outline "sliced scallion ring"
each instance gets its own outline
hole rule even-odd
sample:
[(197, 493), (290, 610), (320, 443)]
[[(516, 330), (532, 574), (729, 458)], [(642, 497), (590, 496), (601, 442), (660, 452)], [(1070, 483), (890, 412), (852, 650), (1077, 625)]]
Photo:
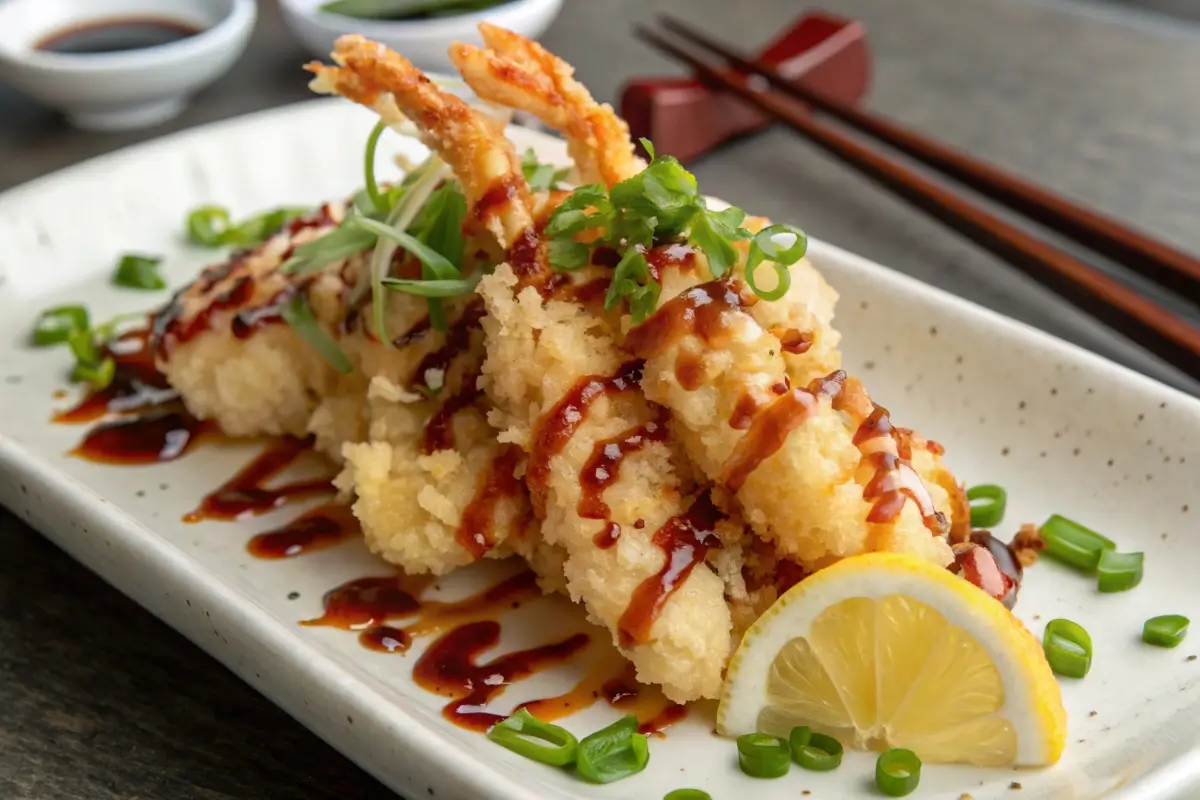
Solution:
[(1043, 637), (1043, 648), (1049, 665), (1055, 673), (1066, 677), (1083, 678), (1090, 669), (1093, 649), (1090, 635), (1083, 627), (1072, 621), (1062, 618), (1049, 621), (1046, 626)]
[(691, 788), (682, 788), (670, 792), (665, 795), (663, 800), (713, 800), (710, 794), (702, 790)]
[[(843, 746), (834, 738), (824, 734), (811, 732), (808, 728), (795, 728), (789, 738), (792, 756), (796, 763), (809, 771), (829, 771), (835, 769), (840, 765), (844, 751)], [(807, 730), (807, 737), (803, 734)]]
[(224, 242), (224, 237), (231, 226), (231, 219), (228, 211), (225, 207), (214, 205), (205, 205), (192, 210), (188, 215), (186, 222), (186, 227), (189, 239), (194, 243), (209, 247), (220, 247)]
[(1095, 572), (1104, 549), (1115, 549), (1115, 542), (1088, 528), (1074, 521), (1056, 514), (1050, 517), (1039, 529), (1040, 536), (1045, 545), (1043, 552), (1047, 555), (1083, 571), (1090, 573)]
[[(526, 758), (548, 765), (563, 767), (574, 763), (578, 749), (578, 742), (575, 736), (562, 727), (537, 720), (527, 709), (521, 709), (509, 717), (493, 726), (486, 734), (488, 739)], [(541, 744), (534, 740), (539, 740), (548, 744)]]
[(970, 487), (966, 490), (966, 495), (970, 508), (970, 523), (973, 528), (993, 528), (1001, 523), (1005, 515), (1007, 495), (1005, 490), (997, 485), (983, 484)]
[[(807, 250), (807, 237), (800, 229), (784, 224), (777, 224), (765, 228), (755, 235), (752, 239), (745, 269), (745, 279), (750, 288), (761, 298), (768, 301), (778, 300), (785, 296), (791, 285), (790, 267), (804, 256)], [(777, 284), (772, 290), (761, 290), (757, 285), (755, 277), (757, 269), (765, 261), (770, 261), (777, 275)], [(787, 246), (780, 245), (776, 240), (776, 236), (794, 236), (792, 243)]]
[(111, 383), (115, 375), (115, 361), (110, 357), (105, 357), (97, 363), (91, 364), (77, 363), (71, 372), (71, 380), (77, 382), (85, 382), (92, 385), (96, 389), (104, 389)]
[(1097, 567), (1098, 585), (1099, 591), (1107, 593), (1125, 591), (1135, 587), (1142, 581), (1144, 557), (1142, 552), (1120, 553), (1113, 549), (1106, 549), (1102, 551)]
[(767, 779), (779, 778), (788, 773), (792, 759), (789, 744), (774, 736), (763, 733), (751, 733), (742, 735), (737, 738), (737, 746), (741, 771), (751, 777)]
[(158, 265), (163, 261), (160, 257), (132, 254), (127, 254), (121, 257), (112, 277), (112, 283), (116, 286), (130, 289), (154, 291), (164, 289), (167, 285), (166, 281), (158, 272)]
[(634, 716), (627, 716), (609, 726), (591, 734), (580, 741), (576, 764), (578, 776), (591, 783), (604, 784), (624, 778), (644, 770), (649, 760), (647, 737), (643, 734), (638, 733), (638, 719)]
[(41, 312), (35, 322), (31, 337), (31, 343), (37, 347), (42, 347), (65, 343), (75, 334), (90, 329), (90, 319), (87, 309), (81, 305), (69, 305), (50, 308)]
[(1187, 633), (1190, 621), (1187, 617), (1180, 615), (1162, 615), (1147, 620), (1144, 624), (1142, 637), (1144, 642), (1160, 647), (1171, 648), (1175, 647), (1182, 642)]
[(895, 748), (882, 753), (878, 758), (876, 765), (876, 786), (885, 794), (892, 797), (901, 797), (912, 793), (917, 787), (920, 781), (921, 769), (921, 761), (911, 750)]

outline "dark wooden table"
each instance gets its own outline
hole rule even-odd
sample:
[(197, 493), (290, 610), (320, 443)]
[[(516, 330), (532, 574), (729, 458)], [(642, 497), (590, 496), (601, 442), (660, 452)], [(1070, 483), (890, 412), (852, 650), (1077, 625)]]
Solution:
[[(118, 798), (211, 798), (387, 798), (387, 791), (227, 672), (221, 665), (110, 588), (0, 508), (0, 798), (108, 800)], [(934, 0), (913, 4), (887, 0), (830, 0), (824, 5), (866, 21), (878, 60), (871, 106), (1197, 251), (1200, 246), (1200, 35), (1182, 23), (1087, 13), (1076, 0)], [(1140, 352), (1008, 269), (845, 171), (783, 131), (771, 131), (733, 146), (695, 166), (703, 187), (753, 211), (799, 223), (812, 233), (1153, 374), (1170, 377)], [(174, 130), (307, 97), (299, 65), (307, 56), (284, 30), (271, 0), (266, 0), (250, 52), (220, 84), (202, 94), (184, 116), (157, 130), (117, 135), (84, 134), (67, 128), (56, 116), (0, 88), (0, 190), (91, 156)], [(628, 36), (629, 24), (663, 10), (681, 14), (748, 46), (764, 40), (797, 9), (794, 0), (731, 3), (726, 0), (571, 0), (544, 40), (575, 63), (582, 78), (601, 98), (611, 98), (627, 76), (675, 71)]]

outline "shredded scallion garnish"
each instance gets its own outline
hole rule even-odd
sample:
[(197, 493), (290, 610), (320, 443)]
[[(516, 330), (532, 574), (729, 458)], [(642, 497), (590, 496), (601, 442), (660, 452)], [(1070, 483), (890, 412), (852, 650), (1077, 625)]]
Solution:
[[(598, 245), (616, 249), (621, 256), (605, 300), (606, 309), (627, 301), (633, 322), (640, 322), (655, 310), (661, 288), (646, 264), (645, 253), (657, 243), (687, 242), (704, 252), (711, 275), (717, 279), (732, 271), (740, 256), (734, 242), (751, 239), (746, 274), (747, 284), (761, 297), (770, 301), (784, 296), (790, 285), (789, 267), (803, 256), (808, 243), (803, 233), (792, 226), (774, 225), (755, 235), (742, 226), (746, 213), (735, 206), (718, 211), (709, 208), (692, 175), (672, 156), (657, 156), (651, 143), (641, 142), (652, 158), (644, 171), (607, 189), (598, 184), (579, 187), (554, 210), (545, 229), (550, 266), (558, 270), (572, 270), (588, 264), (590, 250)], [(772, 264), (777, 274), (776, 286), (769, 290), (758, 287), (754, 270), (766, 261)], [(589, 235), (587, 245), (576, 239), (586, 231)]]
[(313, 314), (304, 294), (296, 294), (287, 300), (281, 310), (282, 317), (300, 337), (341, 373), (346, 374), (352, 371), (353, 365), (349, 358), (337, 343), (320, 325)]
[(166, 288), (168, 282), (158, 273), (158, 266), (163, 261), (161, 257), (133, 254), (125, 254), (120, 260), (112, 277), (112, 283), (116, 286), (129, 289), (154, 291)]

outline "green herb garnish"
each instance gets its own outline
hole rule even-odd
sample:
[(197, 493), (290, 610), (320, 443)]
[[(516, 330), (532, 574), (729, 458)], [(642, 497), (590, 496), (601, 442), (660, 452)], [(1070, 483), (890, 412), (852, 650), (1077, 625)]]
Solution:
[(921, 761), (911, 750), (894, 748), (883, 753), (878, 757), (876, 767), (876, 787), (886, 795), (893, 797), (901, 797), (912, 793), (919, 785), (921, 773)]
[(788, 773), (792, 760), (791, 751), (788, 743), (774, 736), (764, 733), (750, 733), (739, 736), (736, 742), (740, 767), (743, 773), (751, 777), (767, 779), (778, 778)]
[(609, 726), (587, 736), (580, 742), (576, 762), (576, 769), (579, 776), (589, 782), (603, 785), (643, 771), (650, 760), (646, 735), (638, 733), (638, 719), (634, 716), (627, 716)]
[(158, 273), (158, 266), (163, 261), (160, 257), (132, 254), (128, 254), (121, 257), (112, 277), (112, 283), (118, 287), (140, 290), (160, 290), (166, 288), (167, 284), (165, 279)]
[(993, 528), (1002, 522), (1006, 509), (1007, 494), (1003, 488), (997, 485), (984, 484), (970, 487), (966, 490), (966, 497), (968, 501), (970, 510), (970, 523), (973, 528)]
[(1093, 649), (1090, 636), (1084, 628), (1075, 622), (1061, 618), (1050, 621), (1045, 627), (1043, 639), (1043, 646), (1047, 661), (1056, 674), (1074, 678), (1083, 678), (1090, 669)]
[(539, 162), (533, 149), (529, 148), (525, 152), (522, 158), (522, 169), (526, 181), (532, 191), (552, 191), (560, 188), (560, 182), (564, 181), (570, 172), (569, 168), (556, 169), (553, 165)]
[(57, 306), (42, 311), (35, 322), (31, 337), (31, 344), (39, 348), (68, 342), (72, 335), (90, 329), (90, 319), (86, 308), (80, 305)]
[(562, 727), (540, 721), (527, 710), (522, 708), (506, 719), (491, 727), (486, 734), (488, 739), (526, 758), (548, 765), (563, 767), (574, 763), (578, 748), (578, 743), (574, 735)]
[(352, 371), (353, 365), (349, 358), (336, 342), (319, 324), (313, 314), (303, 294), (295, 294), (283, 306), (281, 312), (283, 318), (309, 346), (313, 347), (320, 355), (340, 372), (346, 374)]
[(249, 246), (258, 244), (265, 240), (290, 220), (307, 212), (305, 208), (283, 207), (255, 215), (234, 225), (226, 207), (214, 205), (204, 205), (189, 212), (186, 222), (188, 237), (193, 243), (212, 248), (224, 246)]
[[(770, 300), (781, 298), (791, 284), (788, 268), (803, 256), (808, 243), (803, 233), (792, 226), (775, 225), (755, 235), (741, 226), (746, 214), (735, 206), (719, 211), (710, 210), (693, 177), (674, 157), (656, 155), (650, 141), (641, 141), (652, 160), (645, 170), (607, 190), (598, 184), (579, 187), (552, 213), (546, 228), (549, 264), (556, 270), (572, 270), (587, 264), (592, 246), (605, 246), (617, 250), (621, 257), (605, 300), (606, 309), (626, 300), (634, 322), (640, 322), (654, 310), (661, 288), (651, 275), (644, 253), (659, 242), (686, 241), (704, 252), (712, 277), (720, 278), (732, 270), (740, 256), (733, 243), (752, 239), (747, 265), (747, 284), (761, 297)], [(759, 289), (753, 271), (765, 261), (773, 264), (778, 276), (775, 289)], [(578, 235), (587, 232), (591, 245), (575, 241)]]
[(1164, 615), (1149, 619), (1144, 624), (1142, 637), (1144, 642), (1160, 647), (1173, 648), (1182, 642), (1186, 635), (1191, 621), (1187, 617), (1180, 615)]
[(1039, 535), (1045, 545), (1044, 552), (1048, 556), (1088, 573), (1095, 573), (1104, 550), (1115, 549), (1115, 542), (1081, 524), (1054, 513), (1039, 529)]
[(1137, 586), (1142, 581), (1144, 556), (1142, 552), (1120, 553), (1113, 549), (1104, 549), (1101, 554), (1097, 567), (1098, 585), (1099, 591), (1108, 593), (1126, 591)]

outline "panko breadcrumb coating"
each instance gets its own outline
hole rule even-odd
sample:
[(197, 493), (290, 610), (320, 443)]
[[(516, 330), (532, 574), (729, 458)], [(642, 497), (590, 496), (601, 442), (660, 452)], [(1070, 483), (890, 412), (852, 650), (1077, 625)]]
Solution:
[(286, 275), (279, 268), (295, 247), (329, 232), (343, 216), (342, 204), (329, 204), (277, 232), (260, 245), (204, 270), (199, 278), (181, 290), (155, 320), (153, 332), (157, 366), (197, 418), (214, 420), (229, 436), (250, 436), (264, 434), (304, 436), (317, 399), (333, 385), (337, 372), (281, 320), (282, 304), (297, 292), (305, 294), (319, 324), (332, 334), (344, 314), (342, 299), (347, 282), (355, 279), (358, 259), (333, 263), (320, 272), (303, 276)]

